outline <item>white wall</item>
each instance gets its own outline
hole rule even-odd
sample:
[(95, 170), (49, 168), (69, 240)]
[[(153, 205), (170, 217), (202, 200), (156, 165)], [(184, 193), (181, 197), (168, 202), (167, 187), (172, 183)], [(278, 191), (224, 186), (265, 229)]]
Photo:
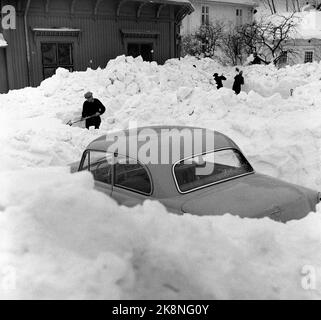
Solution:
[(289, 56), (288, 60), (288, 64), (292, 65), (295, 64), (304, 63), (305, 53), (307, 51), (312, 51), (313, 53), (313, 61), (317, 62), (321, 61), (321, 39), (313, 39), (309, 40), (296, 40), (294, 41), (294, 45), (290, 44), (289, 45), (288, 47), (294, 49), (297, 53)]
[(237, 21), (236, 10), (238, 9), (242, 9), (242, 22), (245, 23), (251, 22), (253, 19), (252, 7), (247, 6), (242, 4), (238, 5), (227, 3), (218, 3), (211, 1), (190, 0), (194, 6), (195, 10), (193, 13), (185, 18), (182, 23), (181, 32), (183, 34), (189, 34), (195, 32), (201, 24), (202, 6), (203, 5), (209, 6), (209, 14), (210, 22), (221, 21), (225, 22), (226, 26), (235, 25)]

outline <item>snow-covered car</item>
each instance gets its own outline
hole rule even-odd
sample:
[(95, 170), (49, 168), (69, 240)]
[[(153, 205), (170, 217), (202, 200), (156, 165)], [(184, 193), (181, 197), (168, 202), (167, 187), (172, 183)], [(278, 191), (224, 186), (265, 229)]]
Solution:
[[(71, 172), (89, 170), (93, 175), (96, 188), (113, 198), (121, 205), (134, 206), (148, 199), (160, 201), (171, 212), (182, 214), (187, 213), (199, 215), (221, 215), (228, 213), (242, 217), (257, 218), (269, 217), (274, 220), (284, 222), (294, 219), (299, 219), (316, 210), (316, 206), (320, 199), (319, 192), (255, 172), (237, 145), (225, 135), (216, 131), (194, 127), (152, 126), (127, 130), (112, 134), (102, 136), (90, 143), (84, 152), (80, 161), (71, 165)], [(184, 143), (179, 146), (179, 150), (173, 148), (175, 138), (179, 136), (178, 141), (182, 141), (182, 131)], [(213, 144), (204, 143), (209, 132), (214, 136)], [(157, 153), (156, 159), (164, 161), (146, 161)], [(201, 172), (206, 168), (214, 168), (207, 173)], [(115, 136), (117, 136), (118, 150), (115, 149)], [(198, 149), (195, 153), (195, 147), (198, 143)], [(201, 143), (195, 139), (202, 139)]]

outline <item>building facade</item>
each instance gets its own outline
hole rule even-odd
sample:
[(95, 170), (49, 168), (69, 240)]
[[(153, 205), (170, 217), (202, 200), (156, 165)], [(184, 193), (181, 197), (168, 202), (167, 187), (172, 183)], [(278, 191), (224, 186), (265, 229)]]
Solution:
[(31, 86), (38, 86), (44, 79), (53, 75), (58, 67), (66, 68), (72, 71), (81, 71), (89, 68), (105, 67), (108, 61), (122, 54), (136, 56), (141, 55), (144, 60), (164, 63), (167, 59), (180, 56), (179, 29), (182, 18), (193, 11), (193, 7), (188, 0), (67, 0), (1, 0), (1, 6), (9, 4), (16, 8), (16, 29), (0, 30), (8, 46), (0, 46), (0, 71), (1, 75), (0, 92)]
[(311, 10), (296, 13), (295, 17), (296, 25), (292, 33), (291, 38), (287, 40), (284, 44), (284, 53), (282, 58), (279, 64), (282, 66), (287, 65), (299, 64), (313, 62), (321, 62), (321, 11), (313, 9)]
[(257, 5), (255, 1), (249, 0), (191, 0), (195, 10), (192, 14), (186, 17), (183, 21), (181, 30), (182, 34), (191, 34), (195, 32), (202, 24), (215, 23), (215, 21), (219, 21), (224, 22), (227, 27), (233, 25), (237, 26), (242, 24), (249, 23), (253, 21), (253, 17), (254, 11)]
[(288, 40), (284, 47), (285, 51), (278, 64), (280, 66), (299, 64), (315, 62), (321, 62), (321, 38), (313, 38), (311, 39), (302, 39)]

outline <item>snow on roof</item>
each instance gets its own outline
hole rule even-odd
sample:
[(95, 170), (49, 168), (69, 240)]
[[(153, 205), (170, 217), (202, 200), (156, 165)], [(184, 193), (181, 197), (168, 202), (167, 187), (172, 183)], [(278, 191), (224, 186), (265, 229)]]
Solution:
[(0, 33), (0, 47), (4, 47), (8, 46), (8, 45), (5, 39), (4, 38), (2, 33)]
[(257, 1), (251, 0), (208, 0), (206, 1), (211, 2), (223, 3), (236, 4), (241, 5), (254, 6), (258, 6), (258, 5)]
[[(194, 11), (194, 8), (191, 2), (192, 1), (186, 0), (157, 0), (160, 2), (169, 3), (180, 5), (184, 5), (184, 4), (188, 6), (189, 10), (190, 13)], [(152, 2), (151, 0), (150, 2)]]
[[(321, 12), (316, 10), (312, 10), (310, 11), (306, 11), (294, 13), (293, 20), (296, 24), (296, 29), (292, 32), (291, 37), (293, 39), (311, 39), (315, 38), (317, 39), (321, 39)], [(283, 17), (289, 17), (291, 13), (287, 12), (285, 13), (281, 13), (277, 15), (267, 15), (265, 16), (263, 15), (259, 18), (263, 20), (269, 20), (276, 23)]]
[(300, 39), (310, 39), (314, 38), (321, 39), (321, 12), (319, 11), (314, 10), (312, 11), (308, 11), (300, 12), (296, 14), (296, 17), (300, 18), (300, 21), (297, 28), (296, 33), (293, 38)]

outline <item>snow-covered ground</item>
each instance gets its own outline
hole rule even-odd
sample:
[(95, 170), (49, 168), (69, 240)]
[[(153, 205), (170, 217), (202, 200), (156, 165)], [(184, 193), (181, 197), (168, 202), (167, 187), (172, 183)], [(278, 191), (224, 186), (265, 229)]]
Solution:
[[(321, 63), (299, 65), (278, 70), (272, 66), (249, 66), (244, 68), (245, 83), (244, 92), (236, 97), (231, 89), (235, 68), (221, 66), (209, 59), (197, 60), (190, 58), (169, 60), (164, 66), (122, 56), (108, 63), (106, 69), (72, 73), (60, 68), (54, 77), (44, 81), (39, 88), (28, 88), (0, 96), (1, 185), (3, 189), (0, 195), (0, 271), (5, 270), (2, 283), (14, 278), (14, 286), (0, 285), (0, 298), (185, 298), (263, 298), (321, 298), (321, 209), (302, 220), (281, 224), (268, 219), (258, 220), (242, 219), (228, 215), (217, 217), (177, 216), (169, 213), (157, 202), (147, 202), (142, 206), (131, 209), (119, 207), (110, 199), (93, 189), (93, 180), (88, 173), (70, 174), (65, 166), (79, 159), (83, 150), (89, 142), (106, 131), (127, 127), (135, 120), (137, 125), (170, 123), (202, 126), (215, 129), (228, 135), (239, 145), (257, 171), (321, 191), (320, 157), (321, 143)], [(84, 93), (89, 90), (107, 106), (100, 131), (67, 126), (66, 121), (80, 116)], [(315, 290), (305, 290), (302, 285), (304, 274), (309, 266), (315, 270)], [(214, 72), (223, 73), (228, 78), (223, 89), (217, 90), (211, 79)]]

